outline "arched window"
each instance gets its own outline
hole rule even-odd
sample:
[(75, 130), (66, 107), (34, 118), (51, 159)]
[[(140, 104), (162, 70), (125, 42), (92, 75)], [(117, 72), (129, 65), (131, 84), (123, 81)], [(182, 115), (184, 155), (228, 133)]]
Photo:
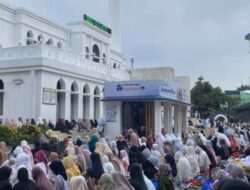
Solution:
[(83, 89), (83, 93), (85, 94), (89, 94), (90, 93), (90, 89), (88, 85), (89, 84), (86, 84)]
[(60, 79), (57, 83), (57, 90), (65, 90), (65, 83), (63, 79)]
[(78, 89), (78, 84), (75, 82), (73, 82), (71, 86), (71, 91), (74, 92), (78, 92), (79, 88)]
[(49, 38), (47, 42), (45, 43), (48, 45), (53, 45), (53, 41), (52, 38)]
[(57, 109), (57, 119), (62, 118), (66, 117), (65, 116), (65, 104), (66, 94), (64, 90), (66, 89), (65, 83), (63, 79), (60, 79), (57, 83), (57, 107), (56, 105)]
[(77, 120), (79, 116), (78, 115), (78, 109), (79, 97), (77, 93), (79, 89), (78, 84), (74, 81), (71, 86), (71, 110), (70, 108), (71, 114), (71, 120)]
[(94, 90), (94, 95), (98, 96), (99, 94), (100, 96), (100, 90), (97, 86)]
[(103, 54), (103, 63), (105, 66), (106, 62), (106, 56), (104, 52)]
[(34, 36), (32, 31), (30, 29), (27, 33), (27, 38), (32, 38), (32, 40)]
[(38, 38), (37, 39), (38, 42), (43, 42), (44, 40), (44, 38), (42, 34), (39, 34)]
[(117, 68), (117, 64), (115, 63), (113, 63), (113, 68), (116, 69)]
[(3, 90), (4, 88), (4, 84), (2, 80), (0, 78), (0, 90)]
[(92, 50), (93, 54), (93, 61), (95, 62), (99, 62), (100, 53), (99, 48), (96, 44), (93, 46), (93, 52)]
[(34, 43), (33, 37), (34, 37), (33, 33), (30, 29), (27, 33), (26, 45), (30, 45)]
[(57, 43), (57, 48), (62, 48), (62, 43), (60, 42)]
[(89, 59), (89, 47), (86, 46), (85, 49), (85, 58), (88, 59)]

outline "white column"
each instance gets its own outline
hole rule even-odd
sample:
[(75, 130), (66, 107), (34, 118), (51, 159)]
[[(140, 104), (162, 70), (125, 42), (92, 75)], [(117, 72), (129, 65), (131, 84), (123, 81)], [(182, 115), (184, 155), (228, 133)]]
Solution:
[(94, 96), (92, 95), (90, 95), (89, 108), (89, 119), (94, 119)]
[(154, 101), (154, 135), (156, 136), (157, 134), (161, 134), (161, 101)]
[(178, 134), (179, 124), (178, 119), (179, 121), (179, 112), (178, 114), (179, 111), (178, 110), (179, 106), (178, 105), (174, 105), (174, 134)]
[(165, 131), (167, 134), (171, 134), (172, 132), (172, 105), (170, 103), (166, 102), (164, 102), (164, 125)]
[(78, 114), (77, 118), (79, 119), (83, 119), (83, 97), (80, 93), (78, 96)]
[(185, 137), (187, 133), (187, 106), (182, 106), (182, 131), (184, 134)]
[[(31, 99), (32, 97), (31, 109), (30, 118), (34, 118), (34, 119), (38, 118), (36, 116), (37, 113), (36, 112), (36, 103), (37, 105), (36, 98), (37, 93), (36, 86), (35, 71), (36, 70), (31, 70), (30, 73), (31, 90)], [(39, 96), (40, 97), (41, 97), (40, 105), (41, 103), (42, 105), (42, 97), (41, 96), (43, 95)], [(37, 91), (40, 92), (40, 91), (41, 90)]]
[(65, 113), (64, 118), (70, 120), (71, 116), (71, 93), (69, 92), (65, 92)]
[(104, 109), (103, 111), (104, 108), (103, 105), (103, 101), (100, 100), (100, 118), (104, 118), (104, 114), (103, 116), (104, 113)]
[(183, 122), (182, 124), (183, 118), (182, 112), (182, 108), (179, 104), (178, 109), (178, 127), (177, 134), (180, 134), (181, 136), (182, 132), (182, 126)]

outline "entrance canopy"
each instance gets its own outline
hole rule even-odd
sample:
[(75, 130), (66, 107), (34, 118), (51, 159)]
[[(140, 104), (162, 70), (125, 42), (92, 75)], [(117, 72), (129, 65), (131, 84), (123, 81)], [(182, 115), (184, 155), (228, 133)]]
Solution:
[(146, 80), (144, 81), (120, 81), (106, 82), (104, 86), (104, 96), (103, 101), (132, 101), (155, 100), (165, 100), (172, 101), (183, 104), (191, 104), (188, 100), (187, 92), (185, 88), (184, 88), (178, 83), (173, 81), (159, 80)]

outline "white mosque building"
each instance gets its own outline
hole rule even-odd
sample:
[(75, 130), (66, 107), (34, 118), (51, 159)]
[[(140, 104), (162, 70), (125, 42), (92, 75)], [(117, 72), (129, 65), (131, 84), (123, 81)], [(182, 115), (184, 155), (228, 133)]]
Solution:
[[(50, 20), (23, 8), (17, 8), (5, 3), (0, 3), (0, 27), (1, 31), (0, 40), (0, 117), (2, 121), (6, 118), (38, 118), (38, 117), (50, 119), (54, 122), (59, 118), (71, 119), (88, 118), (97, 119), (106, 115), (105, 106), (105, 102), (101, 101), (104, 95), (104, 88), (105, 82), (114, 81), (147, 80), (170, 80), (182, 85), (186, 95), (186, 103), (190, 101), (189, 86), (190, 82), (188, 77), (175, 77), (173, 68), (168, 67), (151, 69), (137, 69), (130, 71), (121, 51), (121, 38), (119, 12), (119, 0), (110, 0), (110, 10), (112, 17), (112, 26), (106, 26), (88, 15), (83, 15), (83, 21), (67, 23), (65, 27), (61, 26)], [(177, 106), (186, 108), (181, 113), (185, 114), (187, 105), (175, 100), (168, 99), (167, 103), (173, 107)], [(156, 102), (155, 105), (164, 106), (162, 103)], [(121, 118), (123, 113), (118, 112)], [(121, 123), (121, 119), (115, 120)]]

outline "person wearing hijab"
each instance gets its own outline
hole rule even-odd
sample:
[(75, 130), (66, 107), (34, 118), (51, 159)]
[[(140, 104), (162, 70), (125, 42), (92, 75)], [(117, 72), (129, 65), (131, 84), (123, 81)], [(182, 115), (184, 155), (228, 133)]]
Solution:
[(135, 163), (131, 165), (130, 172), (130, 177), (129, 181), (134, 188), (136, 190), (148, 190), (148, 189), (145, 182), (140, 164), (136, 163)]
[(200, 172), (200, 168), (199, 166), (198, 159), (195, 153), (194, 147), (190, 146), (187, 146), (187, 150), (186, 157), (188, 160), (190, 164), (191, 168), (191, 173), (192, 177), (196, 177)]
[(130, 151), (129, 150), (128, 145), (126, 141), (122, 135), (121, 135), (117, 137), (117, 143), (116, 141), (117, 145), (117, 148), (119, 152), (122, 150)]
[(88, 190), (88, 188), (85, 178), (82, 176), (75, 176), (71, 178), (70, 181), (69, 186), (69, 190)]
[(118, 154), (118, 150), (116, 141), (111, 141), (110, 143), (110, 147), (112, 151), (113, 154), (118, 157), (119, 155)]
[(67, 177), (67, 175), (64, 167), (61, 161), (60, 160), (56, 160), (52, 162), (49, 166), (52, 172), (56, 175), (55, 180), (55, 185), (54, 183), (55, 189), (56, 190), (68, 190)]
[(45, 175), (43, 171), (42, 171), (40, 167), (36, 166), (32, 169), (32, 174), (33, 178), (36, 183), (36, 190), (53, 190), (54, 188), (51, 182)]
[(121, 160), (126, 173), (127, 176), (128, 174), (129, 162), (129, 158), (127, 152), (125, 150), (121, 150), (120, 153), (120, 158)]
[(153, 144), (153, 152), (152, 150), (153, 155), (157, 157), (159, 160), (160, 162), (162, 158), (163, 153), (162, 155), (161, 149), (158, 144)]
[(10, 158), (10, 159), (5, 161), (2, 165), (1, 167), (6, 166), (10, 167), (13, 171), (14, 170), (16, 166), (16, 159), (14, 158)]
[(227, 144), (226, 145), (226, 141), (224, 139), (220, 139), (220, 145), (221, 147), (219, 149), (219, 154), (222, 160), (227, 160), (231, 155), (230, 154), (230, 150)]
[(102, 161), (104, 172), (107, 173), (111, 174), (115, 172), (115, 170), (114, 166), (110, 161), (109, 163), (109, 159), (108, 156), (104, 155), (102, 158)]
[(161, 164), (158, 171), (158, 178), (159, 178), (157, 190), (173, 190), (175, 189), (173, 181), (171, 177), (171, 173), (169, 165), (165, 164)]
[(101, 177), (100, 180), (100, 190), (116, 190), (115, 187), (114, 179), (113, 178), (111, 174), (104, 173)]
[(225, 179), (227, 180), (223, 180), (219, 185), (217, 189), (218, 190), (248, 190), (250, 189), (250, 185), (240, 180), (234, 179)]
[(11, 176), (12, 170), (10, 167), (6, 166), (2, 166), (0, 169), (0, 189), (3, 190), (12, 190), (12, 186), (9, 180), (10, 176)]
[(229, 176), (231, 176), (232, 171), (234, 164), (232, 162), (228, 162), (230, 163), (226, 164), (225, 169), (226, 174)]
[(95, 147), (95, 152), (99, 154), (101, 158), (103, 157), (104, 153), (105, 147), (103, 143), (97, 142), (95, 145), (96, 149)]
[(139, 139), (137, 134), (132, 130), (134, 129), (129, 129), (128, 132), (130, 144), (130, 146), (133, 146), (140, 147), (139, 143)]
[(96, 135), (94, 136), (98, 137), (99, 140), (100, 136), (100, 135), (97, 129), (96, 128), (92, 128), (92, 135)]
[(89, 148), (90, 151), (93, 152), (94, 152), (96, 147), (96, 143), (98, 142), (98, 137), (94, 135), (93, 135), (90, 140), (88, 144)]
[(96, 176), (96, 173), (94, 169), (87, 169), (86, 175), (85, 177), (87, 182), (88, 188), (90, 190), (97, 190), (98, 188), (98, 180)]
[(46, 152), (43, 150), (39, 150), (39, 151), (35, 153), (35, 163), (41, 165), (45, 165), (41, 167), (45, 167), (46, 169), (46, 174), (48, 174), (48, 168), (49, 170), (48, 163), (49, 162)]
[[(142, 166), (144, 173), (150, 180), (154, 179), (156, 174), (157, 174), (157, 170), (154, 165), (153, 163), (154, 161), (155, 156), (154, 158), (154, 156), (150, 156), (150, 158), (143, 163)], [(156, 159), (157, 161), (157, 158)]]
[(50, 163), (55, 160), (58, 160), (59, 158), (57, 153), (55, 152), (51, 152), (49, 157), (49, 161)]
[(85, 169), (89, 169), (92, 168), (92, 162), (90, 157), (91, 153), (89, 150), (84, 148), (83, 150), (83, 154), (85, 158), (86, 162), (86, 166), (87, 168)]
[(242, 181), (246, 183), (249, 183), (244, 171), (243, 168), (237, 165), (233, 165), (232, 168), (231, 177), (232, 175), (233, 179), (237, 179)]
[(86, 160), (84, 156), (83, 149), (82, 147), (76, 146), (75, 148), (76, 152), (77, 166), (78, 164), (80, 171), (81, 169), (81, 173), (87, 170), (87, 167)]
[(210, 161), (208, 156), (205, 151), (204, 151), (198, 146), (196, 146), (195, 151), (195, 152), (197, 155), (198, 161), (200, 168), (200, 172), (207, 172), (209, 170), (211, 162)]
[(111, 153), (112, 154), (108, 154), (109, 158), (110, 158), (110, 162), (114, 165), (115, 170), (122, 173), (124, 175), (126, 175), (126, 173), (122, 163), (120, 159), (113, 154)]
[(130, 184), (125, 176), (118, 172), (114, 172), (112, 175), (113, 179), (114, 179), (115, 187), (116, 190), (134, 190), (134, 189), (131, 184)]
[(58, 119), (58, 121), (57, 122), (54, 130), (59, 131), (63, 133), (70, 133), (64, 123), (63, 119)]
[(66, 171), (67, 175), (69, 179), (74, 176), (79, 176), (81, 173), (78, 166), (77, 166), (72, 158), (73, 157), (68, 156), (66, 157), (64, 157), (63, 160), (63, 164)]
[(6, 161), (7, 159), (8, 161), (8, 150), (7, 146), (5, 142), (1, 141), (0, 144), (0, 165), (1, 167), (2, 163)]
[(13, 170), (12, 172), (13, 174), (11, 177), (11, 183), (14, 184), (16, 183), (18, 179), (17, 180), (18, 172), (19, 168), (24, 167), (28, 170), (29, 178), (29, 179), (33, 179), (32, 178), (31, 172), (32, 168), (29, 158), (28, 154), (22, 153), (18, 155), (16, 159), (16, 166)]
[(104, 170), (101, 162), (100, 157), (98, 153), (93, 152), (90, 156), (91, 158), (92, 164), (92, 168), (95, 170), (96, 174), (95, 172), (96, 176), (96, 179), (100, 179), (101, 176), (104, 172)]
[(35, 183), (31, 180), (29, 178), (28, 170), (25, 168), (20, 168), (18, 171), (17, 176), (18, 182), (14, 185), (13, 190), (35, 190), (36, 188), (36, 187)]
[(177, 175), (177, 169), (175, 160), (171, 153), (169, 146), (164, 146), (164, 151), (166, 154), (164, 157), (165, 160), (167, 164), (169, 164), (171, 168), (171, 172), (173, 177), (175, 178)]
[(179, 184), (183, 182), (185, 182), (191, 179), (191, 167), (189, 161), (188, 162), (187, 158), (180, 154), (181, 155), (177, 155), (177, 166), (178, 176), (177, 180), (178, 179), (177, 183)]
[(23, 148), (22, 150), (21, 146), (17, 146), (14, 150), (13, 153), (14, 157), (16, 157), (20, 154), (23, 153)]

